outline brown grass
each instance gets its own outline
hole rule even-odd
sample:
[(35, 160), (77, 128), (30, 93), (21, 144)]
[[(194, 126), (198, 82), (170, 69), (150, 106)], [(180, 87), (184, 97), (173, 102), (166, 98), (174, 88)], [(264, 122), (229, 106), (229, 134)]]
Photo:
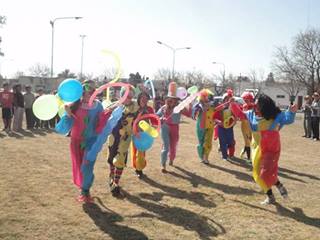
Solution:
[[(71, 181), (71, 163), (69, 158), (68, 145), (69, 139), (51, 132), (40, 131), (19, 133), (8, 137), (4, 132), (0, 133), (0, 239), (214, 239), (320, 239), (320, 204), (319, 143), (301, 137), (302, 133), (302, 122), (299, 118), (294, 125), (285, 127), (282, 131), (282, 153), (280, 161), (280, 178), (288, 189), (290, 200), (285, 201), (275, 192), (279, 204), (268, 206), (262, 206), (258, 203), (265, 198), (257, 185), (252, 181), (250, 167), (242, 160), (232, 163), (222, 161), (217, 151), (217, 141), (210, 157), (210, 167), (200, 164), (196, 154), (195, 122), (188, 120), (181, 125), (180, 143), (174, 167), (169, 168), (170, 173), (166, 175), (161, 174), (159, 165), (160, 139), (157, 140), (152, 150), (148, 152), (148, 165), (145, 171), (148, 177), (144, 180), (137, 179), (130, 164), (125, 170), (121, 182), (125, 195), (124, 199), (116, 199), (111, 196), (106, 184), (106, 178), (108, 170), (105, 157), (100, 154), (95, 167), (95, 182), (91, 192), (95, 198), (95, 205), (81, 205), (74, 200), (78, 193)], [(237, 154), (243, 145), (242, 136), (236, 126)]]

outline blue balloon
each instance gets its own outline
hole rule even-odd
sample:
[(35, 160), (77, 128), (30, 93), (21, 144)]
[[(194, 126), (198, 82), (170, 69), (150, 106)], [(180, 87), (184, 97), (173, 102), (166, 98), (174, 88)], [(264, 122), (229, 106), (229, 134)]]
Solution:
[(154, 140), (154, 138), (145, 132), (140, 132), (139, 135), (140, 135), (139, 137), (133, 136), (133, 142), (138, 151), (145, 151), (149, 149), (150, 149), (153, 144)]
[(83, 92), (83, 88), (81, 84), (78, 80), (74, 79), (66, 79), (62, 82), (61, 82), (58, 88), (58, 94), (61, 99), (65, 102), (74, 102), (78, 100), (82, 97)]

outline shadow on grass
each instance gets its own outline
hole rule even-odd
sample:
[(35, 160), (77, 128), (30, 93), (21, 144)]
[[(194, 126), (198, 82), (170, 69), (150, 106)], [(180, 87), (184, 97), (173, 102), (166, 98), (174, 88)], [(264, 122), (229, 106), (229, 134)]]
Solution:
[(211, 197), (208, 194), (199, 192), (189, 192), (173, 187), (161, 184), (145, 176), (142, 180), (146, 183), (155, 188), (162, 190), (166, 194), (162, 193), (155, 193), (153, 197), (155, 198), (154, 201), (160, 201), (163, 197), (164, 196), (168, 196), (180, 199), (185, 199), (189, 201), (199, 205), (199, 206), (209, 208), (216, 207), (215, 203), (206, 199), (206, 197)]
[(127, 239), (130, 240), (143, 240), (148, 238), (144, 233), (130, 227), (118, 224), (119, 222), (123, 221), (123, 217), (116, 213), (112, 211), (106, 211), (102, 210), (100, 206), (95, 203), (91, 203), (87, 204), (84, 204), (83, 207), (84, 212), (92, 219), (97, 227), (102, 231), (109, 235), (112, 239), (119, 240)]
[(242, 195), (252, 195), (257, 193), (256, 191), (238, 186), (235, 187), (219, 183), (215, 183), (207, 179), (180, 167), (176, 166), (173, 167), (185, 174), (187, 177), (181, 175), (176, 173), (170, 173), (174, 176), (184, 179), (188, 181), (195, 187), (199, 185), (201, 185), (212, 188), (217, 189), (227, 194)]
[(248, 207), (254, 208), (260, 210), (272, 213), (272, 214), (276, 214), (280, 215), (284, 217), (290, 218), (298, 222), (304, 223), (304, 224), (318, 228), (320, 228), (320, 218), (315, 218), (309, 217), (304, 214), (303, 209), (295, 207), (291, 209), (283, 206), (278, 203), (275, 204), (275, 205), (277, 212), (272, 211), (258, 206), (236, 200), (233, 200), (233, 201), (244, 205)]
[(226, 172), (235, 176), (237, 179), (245, 181), (252, 182), (254, 181), (252, 176), (242, 172), (226, 168), (216, 165), (212, 164), (211, 164), (206, 165), (211, 168)]
[(198, 232), (197, 233), (201, 239), (211, 239), (212, 236), (217, 236), (221, 234), (225, 234), (226, 232), (223, 226), (216, 222), (212, 219), (193, 212), (176, 206), (172, 207), (167, 205), (159, 204), (157, 200), (157, 193), (149, 194), (145, 193), (138, 196), (131, 195), (127, 192), (123, 191), (126, 196), (126, 200), (148, 211), (134, 216), (132, 217), (137, 218), (155, 218), (161, 221), (181, 227), (188, 231)]
[[(307, 182), (303, 180), (289, 175), (285, 173), (287, 173), (294, 174), (300, 176), (307, 176), (307, 177), (315, 179), (320, 180), (320, 179), (314, 176), (307, 174), (303, 173), (299, 173), (294, 171), (279, 167), (279, 169), (278, 176), (295, 181), (303, 183), (305, 183)], [(252, 170), (252, 166), (246, 161), (242, 159), (235, 157), (232, 158), (234, 159), (228, 159), (228, 163), (229, 162), (238, 166), (248, 169), (248, 170)]]

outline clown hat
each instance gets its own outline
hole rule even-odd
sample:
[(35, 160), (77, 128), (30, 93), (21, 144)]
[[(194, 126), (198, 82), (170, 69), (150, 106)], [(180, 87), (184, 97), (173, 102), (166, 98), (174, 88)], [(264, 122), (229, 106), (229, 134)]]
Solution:
[(179, 99), (179, 97), (177, 95), (177, 84), (174, 82), (170, 82), (168, 88), (168, 93), (166, 97), (167, 98), (172, 98)]

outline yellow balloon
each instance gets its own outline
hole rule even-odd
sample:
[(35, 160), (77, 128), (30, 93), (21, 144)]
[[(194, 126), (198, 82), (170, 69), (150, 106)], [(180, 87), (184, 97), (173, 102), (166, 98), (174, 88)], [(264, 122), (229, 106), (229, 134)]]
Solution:
[(145, 132), (147, 133), (154, 138), (156, 138), (158, 135), (158, 131), (150, 125), (150, 124), (143, 120), (142, 119), (139, 123), (139, 127)]

